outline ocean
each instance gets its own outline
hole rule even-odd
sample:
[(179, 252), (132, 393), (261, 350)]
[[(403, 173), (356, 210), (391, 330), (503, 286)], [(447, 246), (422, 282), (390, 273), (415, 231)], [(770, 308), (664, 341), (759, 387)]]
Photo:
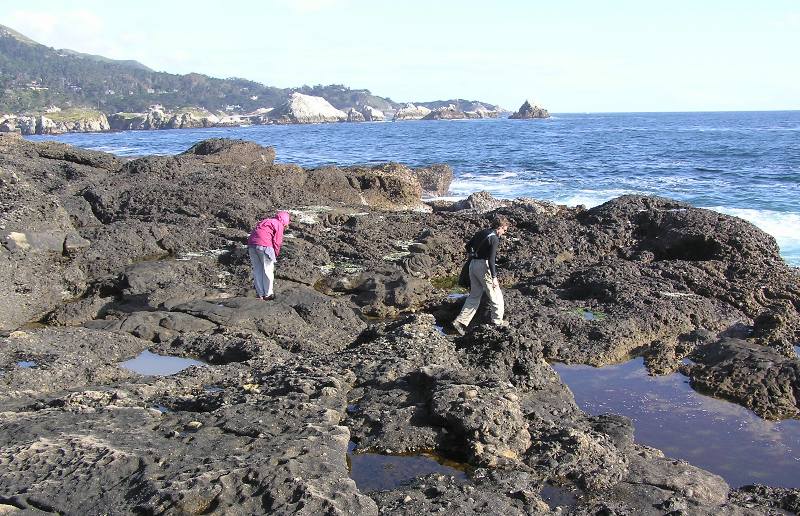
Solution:
[(622, 194), (635, 193), (665, 196), (746, 219), (775, 237), (787, 262), (800, 267), (800, 111), (780, 112), (605, 113), (559, 114), (545, 120), (519, 120), (497, 119), (450, 121), (419, 121), (242, 127), (32, 136), (30, 140), (54, 140), (125, 156), (180, 153), (199, 140), (214, 137), (240, 138), (276, 147), (276, 161), (304, 166), (368, 164), (395, 161), (412, 166), (447, 163), (455, 170), (451, 196), (459, 198), (483, 189), (499, 197), (531, 197), (569, 205), (595, 206)]

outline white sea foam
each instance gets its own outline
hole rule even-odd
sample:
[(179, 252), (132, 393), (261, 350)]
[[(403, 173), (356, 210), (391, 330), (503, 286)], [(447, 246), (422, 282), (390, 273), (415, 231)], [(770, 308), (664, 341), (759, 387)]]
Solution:
[(493, 196), (503, 198), (511, 198), (526, 195), (529, 190), (537, 185), (538, 182), (521, 178), (519, 172), (511, 171), (500, 172), (484, 174), (466, 173), (461, 175), (452, 182), (450, 189), (451, 193), (463, 198), (477, 191), (489, 191)]
[(774, 237), (777, 241), (784, 259), (793, 265), (800, 266), (800, 213), (792, 212), (781, 212), (770, 210), (761, 210), (742, 208), (733, 208), (721, 206), (716, 206), (709, 209), (747, 220)]
[(619, 196), (631, 193), (636, 193), (632, 190), (614, 189), (609, 189), (605, 190), (579, 190), (576, 192), (571, 192), (565, 196), (548, 199), (558, 204), (563, 204), (569, 206), (574, 206), (583, 205), (588, 208), (597, 206)]

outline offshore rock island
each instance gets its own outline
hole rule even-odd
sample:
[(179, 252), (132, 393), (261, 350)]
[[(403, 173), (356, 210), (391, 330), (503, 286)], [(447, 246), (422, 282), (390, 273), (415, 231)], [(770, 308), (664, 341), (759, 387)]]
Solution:
[[(565, 489), (578, 494), (556, 514), (782, 514), (800, 511), (799, 490), (756, 486), (732, 488), (721, 477), (636, 442), (631, 420), (614, 414), (595, 416), (582, 412), (549, 361), (602, 365), (642, 356), (651, 375), (681, 370), (696, 389), (744, 405), (768, 420), (799, 417), (800, 361), (792, 348), (800, 328), (798, 273), (781, 259), (774, 239), (746, 221), (665, 198), (626, 195), (589, 210), (527, 199), (501, 200), (479, 192), (460, 202), (425, 199), (447, 193), (453, 172), (446, 164), (413, 169), (400, 164), (309, 169), (274, 162), (274, 149), (239, 140), (207, 139), (174, 156), (150, 156), (129, 160), (53, 142), (33, 143), (13, 135), (0, 135), (0, 259), (0, 386), (0, 511), (55, 512), (66, 514), (425, 514), (441, 510), (464, 514), (548, 514), (547, 489)], [(440, 331), (461, 308), (453, 284), (463, 259), (463, 242), (498, 212), (512, 221), (499, 264), (510, 326), (498, 329), (475, 321), (464, 337), (453, 337)], [(382, 491), (362, 492), (350, 476), (348, 450), (388, 455), (431, 453), (463, 465), (464, 479), (435, 473)], [(277, 267), (276, 299), (267, 303), (253, 297), (245, 243), (252, 224), (282, 208), (294, 214)], [(141, 375), (119, 365), (145, 351), (203, 361), (174, 375)], [(587, 319), (588, 309), (605, 316)]]

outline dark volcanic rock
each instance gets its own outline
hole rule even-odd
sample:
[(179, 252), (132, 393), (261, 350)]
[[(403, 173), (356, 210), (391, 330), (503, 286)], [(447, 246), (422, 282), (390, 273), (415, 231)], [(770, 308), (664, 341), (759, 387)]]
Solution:
[(257, 164), (273, 164), (276, 151), (271, 147), (263, 147), (255, 143), (242, 140), (234, 140), (219, 138), (213, 138), (199, 142), (183, 153), (187, 155), (203, 156), (205, 162), (218, 164), (246, 166)]
[(446, 164), (435, 164), (428, 167), (417, 168), (412, 170), (413, 173), (417, 178), (424, 192), (440, 196), (446, 195), (449, 191), (449, 188), (453, 178), (453, 172), (450, 166)]
[[(81, 328), (49, 328), (26, 331), (16, 331), (2, 341), (0, 348), (0, 368), (4, 373), (0, 378), (0, 383), (6, 387), (0, 394), (0, 399), (6, 408), (17, 400), (26, 400), (48, 393), (107, 383), (129, 377), (129, 373), (115, 366), (118, 362), (131, 358), (147, 348), (149, 342), (126, 335), (111, 334), (106, 332)], [(19, 367), (17, 362), (32, 362), (32, 367)]]
[(724, 339), (700, 349), (691, 356), (697, 363), (687, 369), (693, 382), (692, 386), (703, 392), (735, 401), (751, 409), (762, 417), (772, 419), (797, 418), (800, 414), (800, 401), (797, 396), (800, 391), (800, 360), (797, 356), (789, 358), (769, 348), (738, 339)]
[[(527, 199), (501, 200), (480, 192), (459, 203), (421, 203), (422, 192), (445, 194), (453, 171), (444, 165), (414, 170), (398, 164), (309, 170), (273, 163), (274, 150), (246, 142), (214, 139), (199, 143), (181, 155), (127, 160), (65, 146), (0, 137), (2, 331), (9, 334), (0, 345), (0, 507), (64, 513), (368, 514), (452, 511), (458, 514), (544, 514), (556, 490), (564, 499), (553, 512), (576, 514), (767, 514), (796, 509), (796, 493), (754, 486), (732, 492), (721, 478), (636, 443), (631, 420), (611, 414), (592, 417), (582, 412), (547, 360), (601, 365), (643, 355), (650, 373), (685, 372), (695, 388), (742, 403), (768, 418), (797, 417), (798, 365), (792, 346), (800, 337), (798, 272), (781, 261), (774, 239), (742, 220), (657, 197), (624, 196), (587, 211)], [(465, 241), (499, 212), (512, 222), (497, 257), (509, 326), (486, 326), (481, 312), (463, 337), (447, 336), (444, 330), (462, 304), (451, 296)], [(346, 457), (351, 441), (362, 451), (391, 454), (427, 451), (462, 464), (466, 480), (432, 474), (366, 497), (349, 477)], [(276, 300), (254, 299), (246, 241), (253, 223), (280, 208), (293, 216), (276, 267)], [(138, 375), (117, 365), (148, 348), (157, 353), (202, 359), (207, 364), (164, 377)], [(47, 328), (18, 328), (44, 316)]]

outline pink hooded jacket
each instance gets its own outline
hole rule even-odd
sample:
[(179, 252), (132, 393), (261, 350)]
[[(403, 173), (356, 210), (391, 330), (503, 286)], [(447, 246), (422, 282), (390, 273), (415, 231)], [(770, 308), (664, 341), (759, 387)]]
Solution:
[(272, 248), (277, 256), (280, 252), (283, 240), (284, 230), (290, 221), (290, 214), (285, 211), (279, 211), (274, 218), (261, 220), (256, 226), (251, 233), (248, 240), (248, 245), (257, 245)]

